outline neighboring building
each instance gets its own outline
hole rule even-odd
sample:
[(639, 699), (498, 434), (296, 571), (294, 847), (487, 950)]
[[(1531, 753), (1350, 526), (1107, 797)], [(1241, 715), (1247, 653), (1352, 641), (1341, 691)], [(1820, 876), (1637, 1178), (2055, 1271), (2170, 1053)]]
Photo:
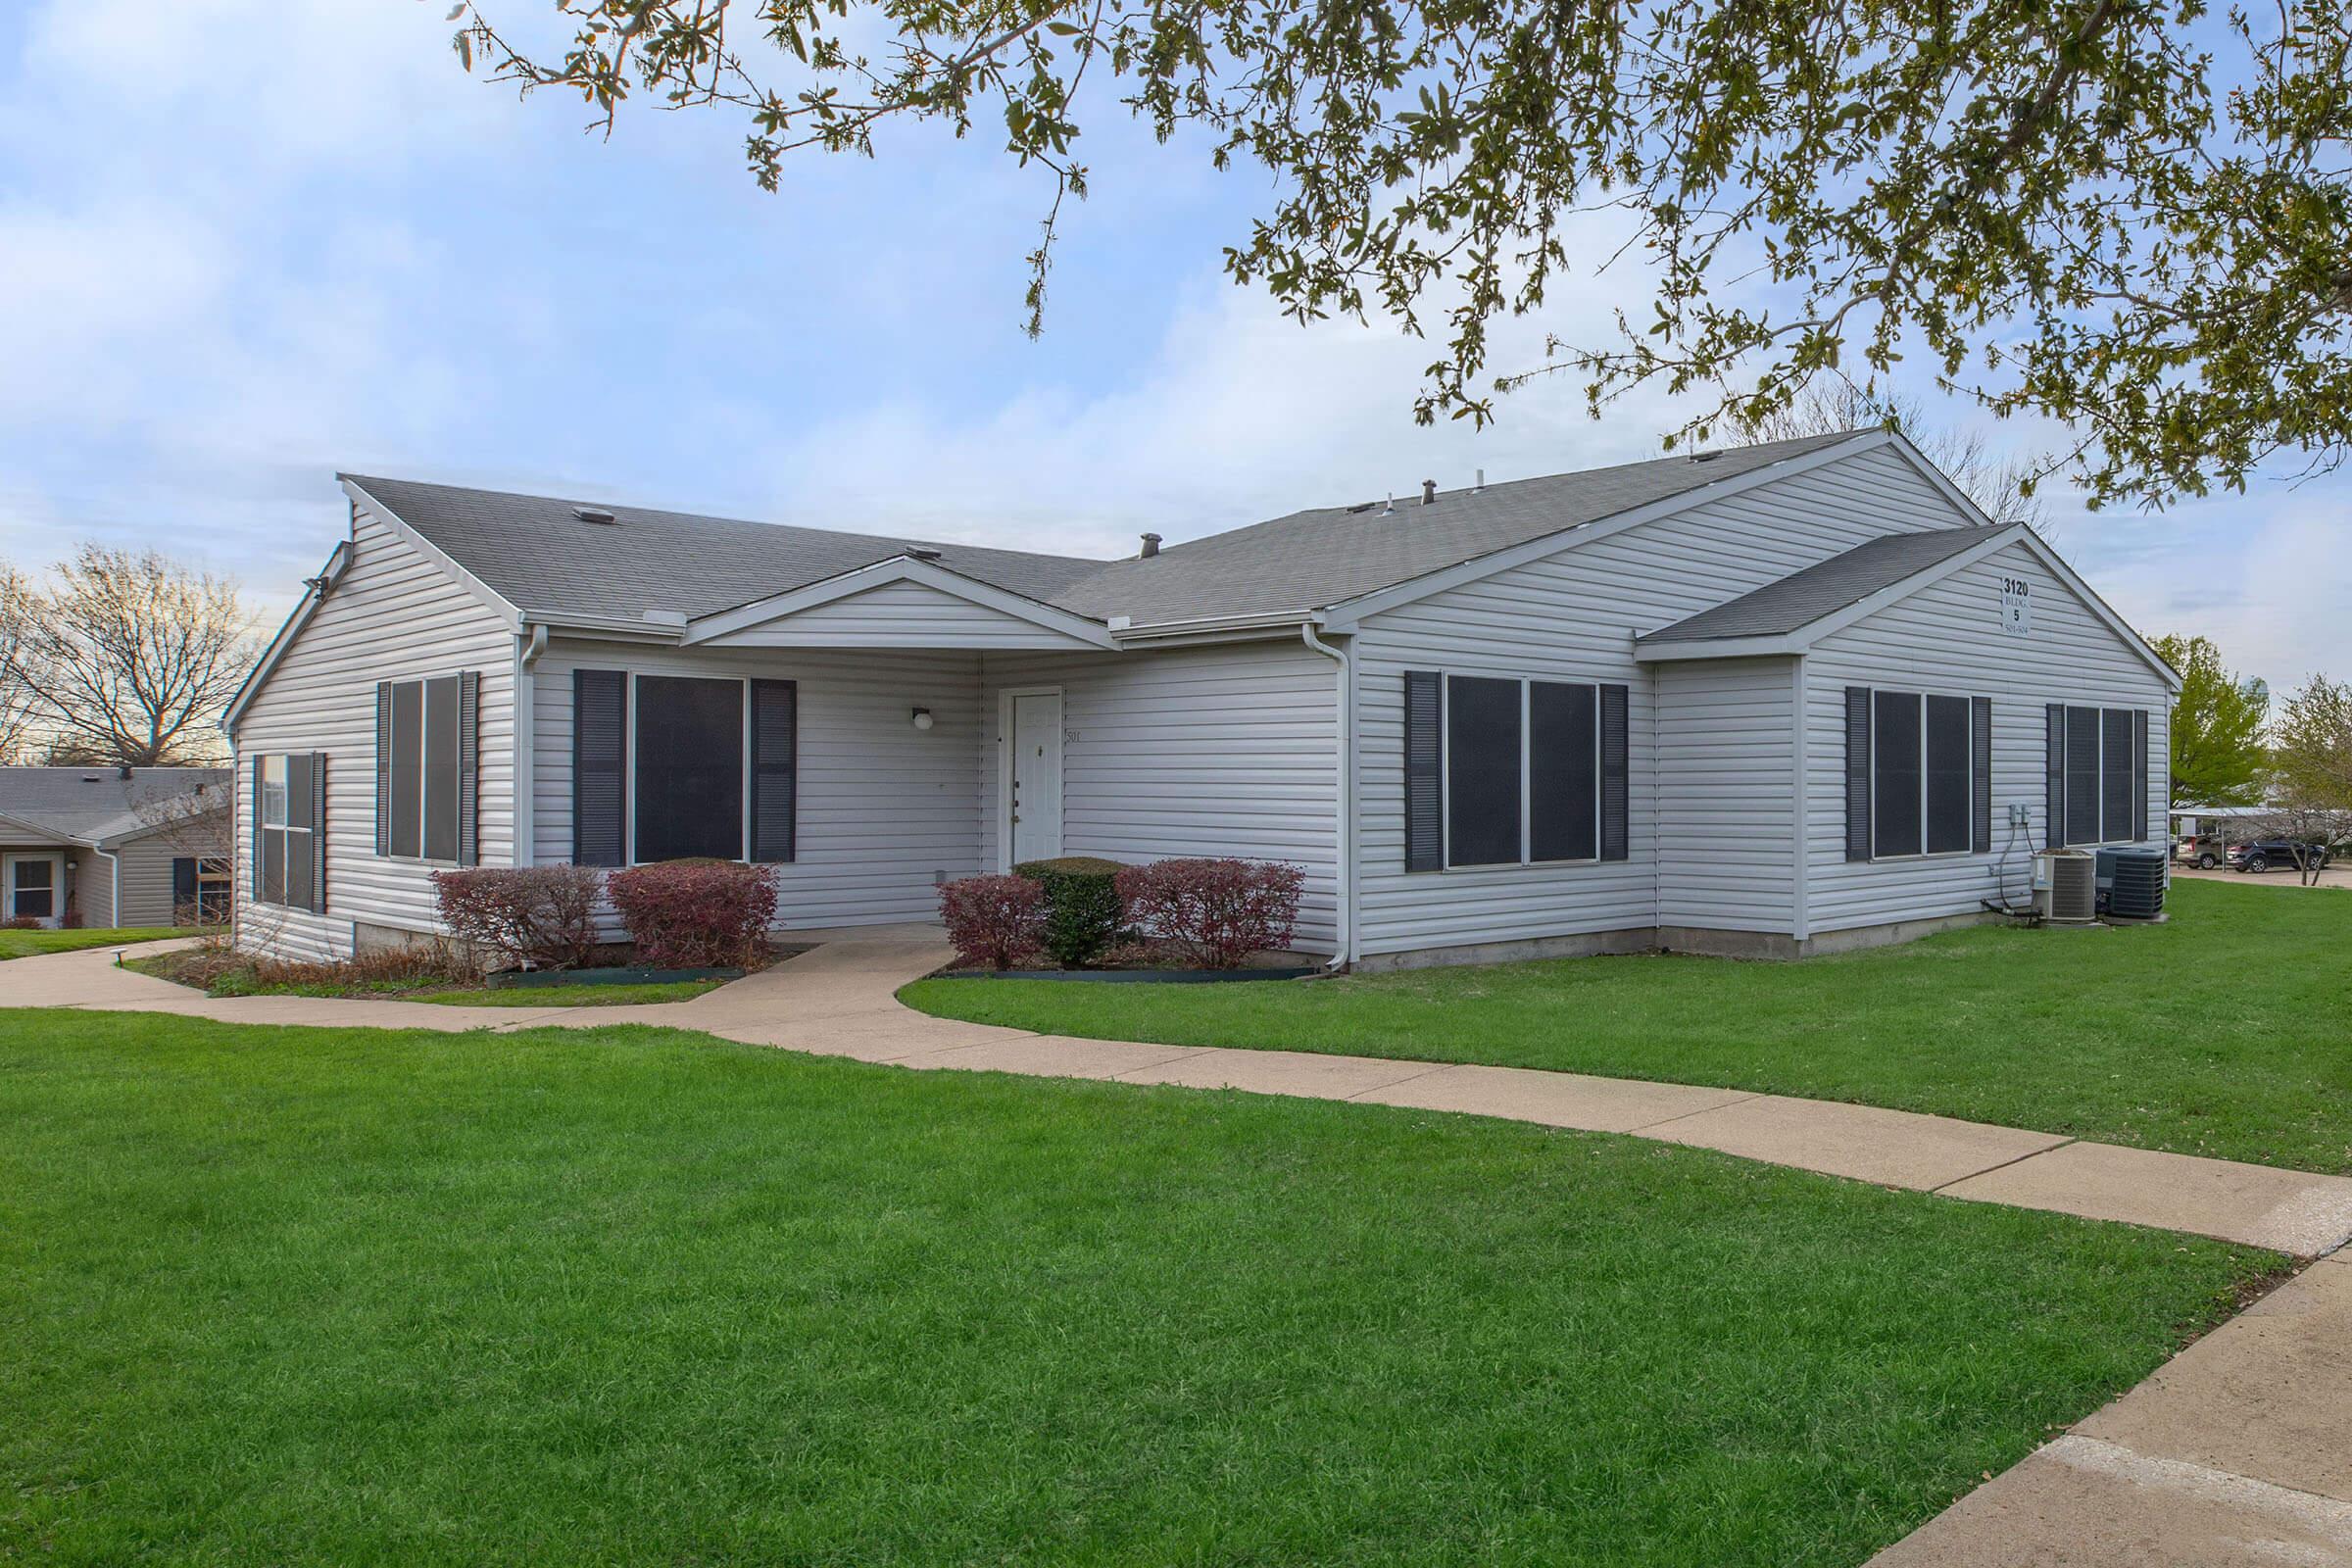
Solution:
[(199, 767), (0, 767), (0, 922), (30, 918), (45, 926), (160, 927), (174, 925), (178, 912), (202, 905), (209, 918), (225, 916), (232, 879), (226, 854), (230, 770)]
[(1234, 855), (1298, 862), (1307, 871), (1300, 947), (1369, 965), (1647, 948), (1792, 955), (1916, 934), (2026, 896), (2031, 852), (2046, 843), (2141, 842), (2162, 834), (2170, 668), (2028, 528), (1991, 524), (1905, 440), (1874, 430), (1299, 514), (1117, 562), (1085, 561), (347, 476), (351, 528), (229, 711), (239, 757), (239, 870), (271, 916), (248, 941), (316, 956), (432, 930), (435, 866), (725, 856), (776, 865), (780, 923), (801, 928), (932, 918), (939, 881), (1053, 855)]

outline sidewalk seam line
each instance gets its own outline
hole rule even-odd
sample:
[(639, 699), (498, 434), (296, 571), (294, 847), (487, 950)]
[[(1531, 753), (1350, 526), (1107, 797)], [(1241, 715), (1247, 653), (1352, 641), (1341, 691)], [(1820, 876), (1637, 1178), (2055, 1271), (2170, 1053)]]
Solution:
[(1340, 1102), (1350, 1102), (1360, 1100), (1363, 1096), (1394, 1088), (1464, 1065), (1459, 1063), (1443, 1063), (1427, 1068), (1420, 1072), (1370, 1087), (1346, 1096), (1337, 1097)]
[(1942, 1184), (1925, 1190), (1931, 1195), (1941, 1195), (1950, 1188), (2076, 1145), (2082, 1142), (2081, 1138), (2069, 1137), (2058, 1143), (2023, 1153), (1952, 1179)]
[[(1624, 1129), (1623, 1136), (1645, 1136), (1649, 1129), (1663, 1126), (1691, 1117), (1729, 1108), (1757, 1100), (1770, 1098), (1774, 1099), (1792, 1098), (1775, 1095), (1768, 1092), (1750, 1092), (1731, 1101)], [(1629, 1083), (1659, 1082), (1654, 1080), (1609, 1080)], [(1666, 1087), (1692, 1087), (1668, 1085)]]

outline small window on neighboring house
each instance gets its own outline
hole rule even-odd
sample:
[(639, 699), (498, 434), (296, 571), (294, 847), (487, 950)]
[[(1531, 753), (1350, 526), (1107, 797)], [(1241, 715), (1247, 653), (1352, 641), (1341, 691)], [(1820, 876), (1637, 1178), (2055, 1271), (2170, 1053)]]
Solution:
[(253, 885), (256, 902), (317, 911), (323, 908), (323, 841), (319, 819), (326, 761), (324, 754), (297, 753), (261, 755), (253, 760)]
[(475, 861), (473, 807), (476, 783), (475, 712), (478, 702), (478, 676), (472, 671), (432, 678), (382, 682), (377, 687), (376, 853), (391, 858), (468, 865)]
[(173, 919), (190, 919), (199, 924), (220, 924), (228, 918), (232, 895), (232, 880), (229, 859), (221, 857), (179, 857), (172, 860), (173, 898)]

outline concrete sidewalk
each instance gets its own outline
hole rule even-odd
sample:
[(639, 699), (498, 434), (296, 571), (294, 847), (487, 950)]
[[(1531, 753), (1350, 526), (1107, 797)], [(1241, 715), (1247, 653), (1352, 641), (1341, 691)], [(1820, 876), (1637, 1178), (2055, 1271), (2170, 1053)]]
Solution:
[(627, 1006), (472, 1007), (403, 1002), (272, 997), (217, 999), (115, 965), (115, 949), (47, 956), (0, 963), (0, 1004), (158, 1011), (242, 1023), (463, 1031), (642, 1024), (699, 1030), (730, 1040), (912, 1068), (1009, 1072), (1374, 1102), (1644, 1137), (1886, 1186), (2197, 1234), (2315, 1257), (2352, 1240), (2352, 1179), (2113, 1146), (1925, 1114), (1749, 1092), (1524, 1069), (1290, 1052), (1197, 1048), (1068, 1038), (931, 1017), (903, 1006), (894, 993), (952, 956), (933, 927), (849, 931), (784, 962), (685, 1003)]
[[(2333, 1252), (2352, 1236), (2352, 1179), (2123, 1148), (1928, 1115), (1772, 1095), (1522, 1069), (1298, 1053), (1178, 1047), (1058, 1037), (933, 1018), (902, 1006), (894, 993), (950, 956), (930, 930), (854, 933), (686, 1004), (516, 1009), (287, 998), (213, 999), (117, 966), (106, 950), (0, 963), (0, 1004), (156, 1011), (243, 1023), (498, 1030), (637, 1023), (692, 1029), (738, 1041), (924, 1070), (988, 1071), (1365, 1102), (1655, 1139), (1892, 1187), (2199, 1234), (2312, 1257)], [(2271, 1568), (2352, 1563), (2352, 1253), (2323, 1260), (2177, 1357), (2155, 1376), (1875, 1558), (1873, 1568)]]

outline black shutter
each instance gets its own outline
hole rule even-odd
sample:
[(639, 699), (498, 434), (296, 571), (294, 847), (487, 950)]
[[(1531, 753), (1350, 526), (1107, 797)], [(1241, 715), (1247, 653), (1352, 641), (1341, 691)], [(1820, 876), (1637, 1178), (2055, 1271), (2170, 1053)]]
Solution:
[(1974, 823), (1974, 851), (1980, 854), (1988, 853), (1992, 848), (1991, 770), (1991, 703), (1987, 697), (1971, 698), (1971, 761), (1973, 785), (1972, 810)]
[(461, 866), (471, 866), (478, 862), (478, 759), (479, 671), (465, 671), (459, 677), (458, 783), (458, 842), (456, 859)]
[(2065, 768), (2067, 738), (2067, 716), (2064, 705), (2050, 704), (2045, 710), (2045, 848), (2063, 848), (2067, 842)]
[(320, 752), (310, 755), (311, 794), (311, 831), (309, 836), (311, 864), (308, 906), (312, 912), (324, 913), (326, 909), (327, 821), (327, 754)]
[(627, 677), (623, 671), (576, 669), (573, 680), (573, 861), (584, 866), (620, 866), (625, 859), (625, 759)]
[(1845, 687), (1845, 860), (1866, 861), (1872, 858), (1871, 689), (1865, 686)]
[(1623, 861), (1630, 858), (1629, 790), (1629, 715), (1628, 687), (1621, 684), (1604, 684), (1599, 687), (1600, 758), (1600, 860)]
[(392, 682), (377, 682), (374, 753), (374, 852), (379, 858), (391, 855), (392, 742)]
[(2134, 760), (2133, 836), (2136, 841), (2145, 842), (2149, 837), (2149, 786), (2150, 780), (2149, 716), (2146, 710), (2133, 710), (2133, 753)]
[(263, 797), (264, 756), (253, 757), (249, 772), (249, 816), (251, 831), (248, 900), (255, 903), (264, 902), (266, 897), (264, 868)]
[(797, 790), (797, 684), (789, 680), (754, 679), (751, 683), (752, 725), (751, 797), (752, 845), (751, 859), (757, 863), (788, 863), (796, 858)]
[(1442, 677), (1438, 672), (1409, 671), (1404, 674), (1404, 731), (1405, 868), (1408, 872), (1440, 870), (1443, 866), (1443, 819)]

